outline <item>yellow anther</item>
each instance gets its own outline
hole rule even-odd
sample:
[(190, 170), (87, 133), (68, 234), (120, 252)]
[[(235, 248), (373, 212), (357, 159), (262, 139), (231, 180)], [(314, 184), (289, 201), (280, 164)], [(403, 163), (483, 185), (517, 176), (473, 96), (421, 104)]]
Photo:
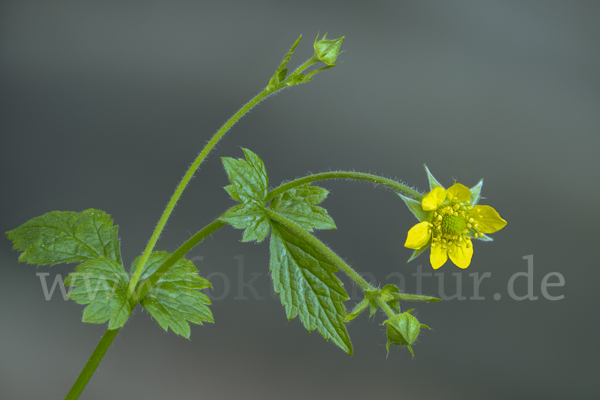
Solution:
[(471, 228), (473, 226), (471, 224), (467, 224), (467, 228)]
[(473, 218), (469, 218), (469, 222), (472, 223), (474, 222), (474, 219)]

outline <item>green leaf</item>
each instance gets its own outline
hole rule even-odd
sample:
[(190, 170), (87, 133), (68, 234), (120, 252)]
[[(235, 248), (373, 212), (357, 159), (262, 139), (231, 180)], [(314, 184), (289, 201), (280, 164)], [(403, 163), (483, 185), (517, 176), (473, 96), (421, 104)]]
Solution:
[(101, 257), (85, 261), (76, 267), (74, 272), (65, 279), (64, 284), (75, 288), (67, 295), (79, 304), (88, 304), (84, 311), (82, 321), (88, 323), (103, 323), (110, 319), (108, 329), (116, 329), (124, 325), (131, 311), (127, 293), (129, 278), (122, 265), (113, 260)]
[(47, 264), (52, 265), (63, 263), (81, 262), (99, 257), (103, 257), (116, 262), (122, 264), (119, 246), (118, 231), (118, 226), (113, 226), (113, 221), (108, 214), (100, 210), (89, 209), (80, 213), (69, 211), (53, 211), (32, 219), (15, 229), (6, 233), (7, 237), (13, 241), (14, 248), (22, 252), (18, 261), (43, 265)]
[(235, 206), (224, 213), (219, 219), (224, 222), (228, 223), (238, 229), (245, 229), (243, 235), (242, 242), (254, 241), (261, 242), (266, 238), (270, 230), (270, 225), (263, 208), (255, 203), (246, 203)]
[(334, 274), (338, 269), (324, 256), (292, 231), (275, 221), (271, 221), (273, 230), (271, 235), (270, 248), (271, 252), (270, 269), (274, 284), (275, 292), (280, 294), (281, 302), (285, 306), (288, 320), (299, 316), (300, 320), (309, 332), (317, 329), (326, 340), (331, 340), (346, 352), (352, 354), (352, 346), (345, 326), (346, 310), (344, 304), (348, 297), (342, 283)]
[(470, 188), (471, 195), (470, 199), (471, 205), (472, 206), (478, 205), (477, 204), (480, 199), (480, 193), (483, 183), (483, 179), (481, 179), (474, 187)]
[(436, 187), (443, 187), (433, 176), (426, 165), (424, 165), (428, 179), (429, 182), (430, 190), (432, 190)]
[[(198, 275), (198, 270), (192, 262), (182, 258), (176, 263), (163, 275), (143, 298), (140, 303), (166, 332), (170, 328), (175, 333), (189, 339), (191, 331), (188, 321), (200, 325), (204, 322), (214, 322), (213, 316), (207, 305), (211, 304), (210, 298), (198, 290), (213, 287), (208, 281)], [(152, 253), (142, 272), (138, 286), (143, 286), (148, 278), (172, 255), (163, 251), (157, 251)], [(134, 271), (141, 257), (137, 257), (131, 267)]]
[(267, 87), (267, 91), (271, 91), (275, 90), (276, 86), (284, 80), (287, 74), (287, 67), (286, 69), (287, 64), (291, 58), (295, 49), (299, 43), (303, 35), (300, 36), (295, 42), (284, 57), (279, 66), (276, 70), (274, 74), (271, 78), (269, 83)]
[(222, 158), (222, 162), (232, 184), (225, 188), (232, 197), (236, 200), (243, 203), (256, 202), (264, 205), (264, 199), (266, 198), (268, 190), (268, 176), (263, 162), (256, 154), (247, 149), (243, 149), (247, 160), (237, 159), (226, 157)]
[(333, 64), (335, 65), (328, 65), (311, 71), (307, 74), (300, 73), (292, 77), (287, 85), (290, 86), (302, 84), (310, 82), (316, 74), (322, 71), (332, 68), (338, 64)]
[(355, 306), (351, 312), (351, 313), (346, 316), (346, 321), (350, 321), (354, 319), (361, 313), (369, 306), (369, 301), (370, 301), (369, 297), (365, 296), (365, 298), (359, 303)]
[(274, 198), (269, 206), (269, 208), (288, 218), (310, 232), (314, 229), (336, 229), (335, 223), (324, 208), (316, 206), (326, 198), (329, 192), (325, 189), (307, 184), (289, 190)]
[(437, 302), (442, 300), (439, 298), (429, 296), (417, 295), (405, 293), (394, 293), (394, 295), (397, 299), (401, 300), (410, 301), (420, 301)]
[(380, 289), (379, 292), (382, 300), (384, 300), (395, 312), (400, 312), (400, 305), (398, 300), (395, 296), (396, 293), (399, 292), (399, 288), (394, 285), (389, 284)]
[(405, 196), (399, 193), (397, 193), (405, 203), (408, 208), (419, 221), (431, 221), (433, 213), (433, 211), (427, 211), (423, 210), (421, 202)]
[(270, 226), (264, 211), (265, 201), (268, 191), (268, 176), (263, 162), (256, 154), (247, 149), (243, 149), (247, 160), (228, 158), (221, 159), (232, 184), (224, 188), (234, 199), (242, 203), (232, 208), (222, 215), (219, 219), (230, 224), (238, 229), (245, 229), (242, 240), (244, 242), (255, 240), (259, 242), (263, 241), (269, 233)]

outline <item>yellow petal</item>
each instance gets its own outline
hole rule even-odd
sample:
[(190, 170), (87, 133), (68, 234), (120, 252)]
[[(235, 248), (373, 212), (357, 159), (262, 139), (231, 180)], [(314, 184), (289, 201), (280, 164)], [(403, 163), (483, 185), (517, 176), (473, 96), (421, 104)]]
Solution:
[(484, 205), (479, 206), (475, 206), (470, 214), (470, 215), (474, 220), (474, 224), (477, 224), (476, 230), (485, 233), (492, 233), (497, 231), (503, 228), (507, 223), (504, 219), (502, 219), (494, 208)]
[(415, 249), (419, 249), (426, 245), (430, 239), (431, 235), (429, 224), (427, 221), (425, 221), (415, 225), (409, 230), (406, 241), (404, 246), (408, 248)]
[(471, 196), (470, 190), (465, 186), (459, 183), (455, 183), (454, 185), (450, 187), (447, 191), (447, 198), (452, 201), (459, 202), (463, 202), (469, 200)]
[(432, 265), (433, 269), (437, 269), (441, 267), (446, 262), (448, 257), (447, 253), (447, 249), (442, 249), (441, 243), (434, 243), (431, 248), (430, 261)]
[(425, 195), (422, 200), (422, 206), (423, 210), (428, 211), (433, 211), (437, 209), (442, 204), (446, 197), (446, 190), (443, 188), (438, 186)]
[(449, 252), (449, 256), (453, 263), (460, 268), (464, 269), (469, 266), (472, 258), (473, 252), (473, 247), (470, 238), (464, 238), (466, 239), (464, 243), (462, 243), (460, 247), (455, 245), (451, 246), (451, 252)]

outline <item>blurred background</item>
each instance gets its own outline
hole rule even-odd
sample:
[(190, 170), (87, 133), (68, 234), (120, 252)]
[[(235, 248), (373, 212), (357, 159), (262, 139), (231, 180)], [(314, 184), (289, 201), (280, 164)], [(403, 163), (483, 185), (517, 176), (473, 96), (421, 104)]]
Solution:
[[(156, 248), (171, 251), (234, 203), (222, 188), (228, 183), (219, 157), (242, 157), (241, 146), (253, 150), (265, 161), (272, 186), (309, 173), (344, 168), (401, 179), (424, 192), (427, 188), (424, 162), (446, 187), (456, 179), (470, 187), (485, 177), (482, 203), (494, 206), (509, 224), (494, 236), (494, 243), (476, 242), (472, 265), (464, 271), (449, 263), (419, 283), (413, 273), (433, 273), (425, 255), (406, 265), (411, 250), (402, 247), (408, 230), (416, 221), (397, 195), (365, 183), (325, 182), (331, 193), (324, 203), (339, 227), (317, 235), (357, 269), (383, 284), (404, 282), (406, 291), (449, 298), (436, 304), (405, 304), (434, 330), (421, 333), (413, 359), (406, 349), (386, 351), (382, 314), (370, 320), (364, 314), (348, 325), (355, 352), (351, 357), (295, 320), (288, 322), (278, 298), (273, 297), (268, 268), (268, 245), (241, 244), (241, 231), (223, 228), (188, 255), (213, 283), (215, 325), (193, 326), (190, 341), (165, 331), (139, 307), (117, 337), (81, 399), (233, 399), (320, 399), (394, 396), (403, 399), (598, 399), (598, 307), (593, 304), (599, 275), (597, 256), (600, 193), (597, 182), (600, 117), (600, 46), (599, 3), (595, 1), (306, 1), (300, 2), (268, 1), (118, 1), (93, 2), (3, 1), (0, 9), (0, 170), (2, 187), (0, 229), (2, 233), (48, 211), (98, 208), (110, 213), (120, 228), (123, 258), (127, 266), (141, 253), (177, 182), (214, 131), (266, 84), (290, 45), (301, 34), (305, 35), (289, 65), (293, 68), (311, 56), (316, 34), (345, 35), (341, 65), (319, 74), (311, 83), (286, 90), (260, 104), (230, 131), (199, 171), (182, 198)], [(63, 399), (103, 334), (105, 326), (80, 323), (82, 307), (63, 298), (58, 287), (47, 302), (43, 289), (73, 270), (73, 266), (36, 267), (17, 263), (18, 254), (7, 239), (0, 240), (0, 399)], [(511, 277), (528, 271), (528, 255), (533, 257), (530, 279), (521, 275), (514, 280), (514, 297), (508, 290)], [(357, 290), (343, 277), (351, 297), (348, 309), (361, 299)], [(473, 283), (487, 273), (477, 292)]]

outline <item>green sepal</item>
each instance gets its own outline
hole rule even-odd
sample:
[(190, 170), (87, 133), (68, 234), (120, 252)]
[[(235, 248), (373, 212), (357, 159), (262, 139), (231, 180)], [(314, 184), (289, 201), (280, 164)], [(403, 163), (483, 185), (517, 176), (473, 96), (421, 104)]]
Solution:
[(336, 229), (336, 225), (325, 209), (315, 205), (322, 202), (327, 196), (329, 192), (323, 188), (306, 184), (288, 190), (274, 198), (270, 204), (269, 208), (291, 220), (310, 232), (314, 229)]
[(405, 203), (406, 205), (413, 214), (420, 222), (427, 221), (432, 221), (433, 211), (427, 211), (423, 210), (422, 206), (422, 202), (413, 199), (405, 196), (399, 193), (397, 193)]
[(266, 238), (270, 230), (270, 224), (263, 207), (255, 203), (244, 203), (233, 207), (220, 216), (219, 220), (230, 224), (238, 229), (244, 229), (242, 240), (242, 242), (254, 241), (261, 242)]
[(112, 330), (122, 327), (127, 320), (131, 312), (127, 291), (129, 278), (122, 265), (113, 260), (103, 257), (90, 259), (78, 265), (73, 272), (64, 280), (64, 285), (74, 287), (67, 296), (81, 305), (87, 304), (83, 314), (82, 321), (88, 323), (103, 323), (110, 320), (108, 328)]
[(425, 170), (428, 178), (430, 189), (431, 190), (432, 190), (436, 187), (443, 187), (433, 176), (426, 165), (424, 165)]
[(308, 331), (312, 333), (316, 328), (326, 340), (330, 340), (347, 353), (352, 354), (352, 345), (345, 326), (347, 312), (344, 305), (345, 301), (349, 299), (342, 283), (334, 274), (339, 269), (310, 244), (283, 225), (271, 220), (272, 230), (270, 242), (270, 270), (274, 285), (275, 293), (279, 293), (282, 304), (285, 308), (288, 320), (298, 317)]
[[(198, 290), (213, 287), (208, 281), (198, 275), (198, 270), (192, 262), (183, 257), (173, 265), (167, 271), (141, 300), (140, 303), (166, 332), (170, 328), (174, 333), (189, 339), (191, 332), (188, 322), (200, 325), (204, 322), (215, 322), (212, 313), (208, 307), (211, 303), (210, 299)], [(140, 277), (138, 287), (145, 285), (147, 280), (172, 254), (162, 251), (156, 251), (151, 254)], [(135, 270), (139, 261), (140, 257), (136, 257), (130, 269)]]
[(100, 210), (90, 209), (78, 213), (70, 211), (53, 211), (32, 219), (17, 228), (6, 233), (7, 237), (12, 241), (14, 248), (22, 252), (18, 261), (42, 265), (52, 265), (63, 263), (81, 262), (99, 257), (103, 257), (121, 264), (120, 243), (118, 236), (118, 226), (113, 225), (113, 221), (108, 214)]
[(407, 263), (413, 260), (419, 256), (422, 253), (431, 245), (432, 239), (430, 239), (427, 244), (422, 247), (418, 249), (413, 250), (413, 252), (407, 261)]
[(477, 204), (480, 199), (480, 194), (483, 183), (483, 179), (481, 179), (476, 185), (469, 189), (471, 193), (470, 200), (471, 206), (473, 206), (477, 205)]
[(271, 78), (266, 88), (268, 92), (274, 91), (279, 84), (284, 81), (288, 71), (286, 67), (288, 63), (292, 56), (295, 49), (299, 43), (303, 35), (299, 35), (301, 36), (296, 40), (292, 46), (288, 51), (281, 62), (279, 66)]
[(477, 238), (471, 237), (474, 239), (480, 240), (485, 242), (489, 242), (493, 241), (493, 238), (484, 234), (480, 233), (478, 234), (484, 236), (478, 237)]
[(411, 309), (403, 313), (395, 315), (382, 324), (387, 325), (386, 330), (388, 340), (386, 346), (388, 353), (390, 344), (407, 347), (414, 357), (414, 352), (411, 345), (416, 341), (420, 332), (421, 325), (417, 319), (410, 313), (414, 310)]
[(232, 184), (224, 188), (235, 200), (245, 203), (254, 202), (264, 205), (264, 200), (267, 195), (268, 189), (268, 176), (263, 162), (256, 154), (247, 149), (243, 149), (246, 160), (238, 159), (227, 157), (222, 158), (223, 165)]

